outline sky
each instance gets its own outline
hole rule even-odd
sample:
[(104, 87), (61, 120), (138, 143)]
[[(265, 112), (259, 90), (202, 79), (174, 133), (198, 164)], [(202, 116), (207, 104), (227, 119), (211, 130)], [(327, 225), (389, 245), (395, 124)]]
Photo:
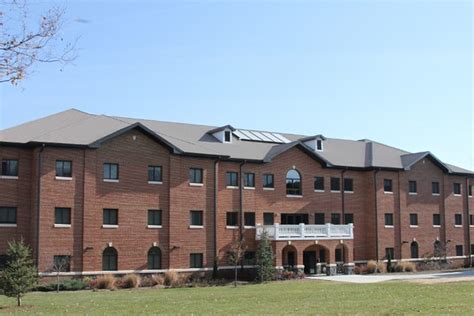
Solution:
[[(74, 107), (91, 113), (221, 126), (229, 123), (235, 127), (310, 135), (322, 134), (329, 138), (370, 139), (412, 152), (429, 151), (446, 162), (474, 171), (473, 48), (473, 3), (469, 1), (232, 1), (90, 1), (70, 0), (62, 4), (66, 6), (66, 22), (63, 28), (64, 39), (72, 41), (79, 37), (76, 61), (64, 68), (54, 64), (39, 65), (19, 86), (0, 84), (0, 130)], [(46, 1), (30, 3), (38, 11), (45, 10), (54, 3)]]

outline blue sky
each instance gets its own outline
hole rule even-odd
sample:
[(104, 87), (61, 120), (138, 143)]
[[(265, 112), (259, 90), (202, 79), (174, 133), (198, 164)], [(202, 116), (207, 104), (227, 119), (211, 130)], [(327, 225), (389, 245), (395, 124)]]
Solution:
[[(237, 127), (353, 139), (368, 138), (413, 152), (429, 150), (444, 161), (474, 170), (473, 125), (473, 10), (471, 1), (143, 1), (70, 1), (66, 4), (68, 21), (64, 29), (65, 38), (80, 36), (77, 60), (62, 71), (56, 65), (40, 65), (20, 86), (0, 85), (0, 129), (73, 107), (93, 113), (215, 125), (231, 124)], [(50, 2), (35, 3), (35, 9), (47, 8)]]

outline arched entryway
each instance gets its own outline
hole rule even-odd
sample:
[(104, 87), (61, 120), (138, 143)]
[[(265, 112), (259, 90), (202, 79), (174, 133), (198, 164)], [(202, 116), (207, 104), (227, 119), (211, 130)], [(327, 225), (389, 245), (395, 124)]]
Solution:
[(282, 250), (283, 267), (286, 268), (292, 268), (290, 269), (296, 268), (297, 264), (298, 264), (297, 259), (297, 251), (295, 247), (291, 245), (286, 245)]
[(102, 270), (105, 271), (116, 271), (118, 268), (118, 259), (117, 250), (113, 247), (108, 247), (104, 249), (102, 259)]
[(308, 247), (303, 251), (303, 256), (304, 272), (307, 274), (313, 274), (322, 273), (321, 266), (325, 266), (329, 261), (329, 252), (328, 248), (324, 247), (325, 246), (315, 244)]
[(418, 245), (419, 244), (415, 241), (413, 241), (410, 246), (411, 256), (412, 259), (416, 259), (419, 258)]
[(161, 252), (160, 248), (156, 247), (151, 247), (148, 252), (147, 265), (148, 269), (153, 270), (161, 269)]

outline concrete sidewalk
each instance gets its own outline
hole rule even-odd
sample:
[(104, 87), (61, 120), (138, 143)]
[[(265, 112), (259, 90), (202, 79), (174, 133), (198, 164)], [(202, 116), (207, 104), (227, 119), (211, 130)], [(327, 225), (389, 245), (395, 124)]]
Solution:
[(452, 272), (422, 273), (409, 273), (399, 274), (395, 273), (391, 274), (386, 273), (384, 274), (358, 275), (355, 274), (351, 275), (323, 276), (307, 277), (305, 279), (324, 280), (341, 282), (356, 283), (375, 283), (394, 280), (443, 280), (452, 278), (454, 281), (461, 278), (474, 281), (474, 270), (464, 270), (466, 271)]

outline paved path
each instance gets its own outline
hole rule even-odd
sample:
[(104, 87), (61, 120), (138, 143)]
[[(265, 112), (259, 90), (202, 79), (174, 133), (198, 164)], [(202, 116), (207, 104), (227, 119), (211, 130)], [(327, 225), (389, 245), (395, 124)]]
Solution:
[(355, 283), (374, 283), (395, 280), (422, 280), (445, 281), (470, 280), (474, 281), (474, 270), (464, 270), (466, 271), (452, 272), (424, 273), (386, 274), (357, 275), (345, 275), (327, 276), (307, 277), (307, 279), (312, 279), (333, 281)]

